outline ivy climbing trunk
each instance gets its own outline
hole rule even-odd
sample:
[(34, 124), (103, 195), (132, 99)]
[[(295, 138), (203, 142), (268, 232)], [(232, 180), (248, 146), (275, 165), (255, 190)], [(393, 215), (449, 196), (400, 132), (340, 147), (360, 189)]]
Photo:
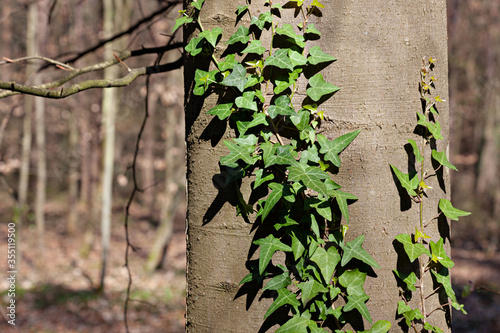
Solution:
[[(402, 330), (396, 317), (399, 292), (393, 270), (400, 268), (394, 240), (397, 234), (413, 232), (419, 220), (419, 209), (408, 197), (399, 192), (389, 164), (406, 171), (408, 167), (408, 156), (404, 153), (408, 138), (418, 139), (414, 132), (417, 119), (416, 114), (421, 108), (419, 89), (419, 72), (424, 56), (437, 58), (439, 62), (434, 74), (438, 79), (442, 99), (448, 100), (446, 1), (423, 0), (411, 2), (374, 0), (369, 2), (341, 0), (326, 4), (321, 16), (311, 16), (308, 20), (322, 31), (321, 46), (325, 52), (339, 59), (321, 72), (326, 80), (334, 82), (342, 90), (319, 107), (326, 116), (320, 132), (329, 139), (360, 129), (360, 134), (342, 154), (342, 167), (335, 179), (345, 191), (358, 197), (357, 202), (349, 206), (350, 216), (348, 241), (365, 234), (364, 247), (381, 267), (367, 276), (365, 290), (370, 299), (366, 304), (374, 321), (387, 320), (392, 323), (391, 333)], [(222, 186), (229, 175), (219, 166), (219, 158), (228, 153), (221, 140), (234, 137), (233, 131), (217, 118), (206, 114), (217, 102), (215, 94), (205, 99), (193, 94), (195, 68), (209, 70), (209, 58), (204, 65), (198, 58), (195, 62), (188, 57), (185, 63), (185, 89), (188, 195), (187, 228), (188, 265), (187, 270), (187, 332), (255, 332), (269, 328), (262, 325), (265, 312), (273, 300), (240, 288), (238, 284), (248, 273), (248, 266), (249, 251), (254, 235), (252, 225), (235, 213), (238, 197), (235, 189)], [(212, 0), (204, 4), (200, 22), (206, 30), (219, 26), (224, 30), (221, 46), (234, 31), (236, 6), (246, 4), (242, 1)], [(440, 184), (435, 178), (428, 181), (434, 189), (429, 192), (423, 219), (429, 222), (438, 212), (437, 203), (439, 198), (449, 198), (449, 175), (445, 170)], [(439, 142), (439, 151), (447, 150), (448, 141), (448, 104), (440, 103), (439, 118), (444, 139)], [(435, 311), (428, 321), (444, 329), (450, 325), (449, 311)], [(427, 233), (431, 236), (441, 234), (449, 250), (449, 229), (446, 222), (441, 221)], [(244, 199), (249, 200), (249, 181), (244, 178), (241, 188)], [(263, 2), (254, 4), (253, 15), (264, 11)], [(440, 304), (436, 295), (430, 298), (429, 309)], [(433, 284), (430, 279), (425, 283), (426, 295), (432, 292)], [(196, 37), (188, 29), (185, 40)], [(283, 22), (292, 23), (294, 17), (284, 17)], [(417, 307), (419, 302), (415, 296), (410, 305)], [(214, 56), (221, 57), (222, 47)], [(313, 41), (307, 44), (307, 49), (315, 45)], [(425, 166), (433, 171), (431, 163)]]

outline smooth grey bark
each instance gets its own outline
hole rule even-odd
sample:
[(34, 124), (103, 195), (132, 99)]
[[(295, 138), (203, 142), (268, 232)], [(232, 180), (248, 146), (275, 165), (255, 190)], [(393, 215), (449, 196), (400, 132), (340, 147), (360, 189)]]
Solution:
[[(324, 79), (339, 86), (341, 91), (319, 107), (332, 121), (323, 123), (323, 134), (330, 139), (360, 128), (361, 133), (341, 156), (343, 166), (334, 178), (348, 192), (357, 196), (359, 200), (349, 207), (351, 219), (348, 238), (352, 239), (362, 234), (366, 235), (364, 247), (382, 267), (375, 270), (376, 277), (367, 277), (365, 290), (370, 299), (367, 304), (373, 320), (389, 320), (392, 324), (391, 333), (402, 330), (396, 321), (397, 303), (400, 299), (393, 270), (398, 268), (398, 257), (393, 244), (396, 234), (413, 233), (419, 221), (417, 206), (399, 196), (389, 163), (406, 172), (408, 167), (408, 156), (404, 148), (408, 138), (419, 139), (413, 132), (417, 123), (416, 112), (421, 110), (419, 91), (419, 72), (423, 56), (432, 56), (439, 59), (434, 74), (438, 79), (437, 91), (443, 99), (448, 99), (446, 2), (426, 0), (409, 2), (376, 0), (368, 2), (341, 0), (326, 4), (321, 16), (308, 18), (323, 33), (319, 43), (324, 51), (338, 58), (337, 62), (323, 70)], [(220, 172), (218, 158), (228, 153), (221, 141), (233, 136), (232, 131), (216, 119), (205, 114), (217, 101), (213, 95), (204, 100), (191, 93), (194, 69), (202, 64), (198, 59), (195, 65), (188, 57), (185, 67), (187, 162), (188, 172), (187, 245), (188, 252), (187, 271), (187, 332), (257, 332), (262, 324), (264, 314), (272, 300), (240, 290), (238, 284), (248, 272), (245, 265), (253, 236), (251, 225), (235, 214), (234, 193), (216, 190)], [(234, 28), (236, 6), (245, 5), (243, 1), (206, 1), (200, 17), (206, 30), (220, 25), (226, 32), (219, 45), (223, 45)], [(431, 180), (433, 189), (425, 202), (424, 220), (429, 221), (437, 212), (438, 198), (449, 198), (449, 174), (444, 172), (444, 192), (435, 178)], [(438, 142), (438, 151), (446, 150), (448, 143), (448, 104), (440, 103), (440, 121), (445, 139)], [(445, 329), (451, 319), (442, 311), (435, 311), (429, 319), (430, 323)], [(449, 228), (441, 222), (439, 230), (447, 234), (446, 245), (449, 250)], [(437, 294), (429, 298), (428, 310), (438, 305)], [(241, 187), (244, 197), (249, 198), (248, 181), (244, 181)], [(434, 289), (430, 277), (425, 283), (426, 295)], [(438, 236), (438, 227), (434, 224), (427, 233), (432, 236)], [(417, 293), (410, 304), (417, 308)], [(286, 16), (282, 22), (290, 24), (293, 18)], [(252, 14), (264, 11), (263, 7), (258, 7)], [(426, 168), (433, 170), (429, 162)]]

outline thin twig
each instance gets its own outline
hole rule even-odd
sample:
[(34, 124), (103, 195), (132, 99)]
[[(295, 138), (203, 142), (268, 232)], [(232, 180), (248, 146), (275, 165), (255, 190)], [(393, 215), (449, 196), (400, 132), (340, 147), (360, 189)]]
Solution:
[(32, 55), (34, 56), (28, 56), (14, 59), (6, 58), (8, 57), (3, 57), (4, 61), (0, 61), (0, 65), (22, 62), (32, 60), (42, 60), (50, 63), (60, 67), (61, 69), (70, 70), (72, 71), (76, 69), (69, 65), (68, 65), (56, 60), (47, 57), (36, 55)]
[(127, 312), (129, 302), (133, 300), (130, 298), (132, 282), (132, 274), (129, 265), (129, 249), (135, 250), (132, 244), (131, 244), (129, 236), (128, 221), (130, 214), (130, 208), (135, 196), (136, 192), (138, 192), (140, 188), (137, 180), (136, 169), (140, 143), (142, 135), (144, 131), (147, 120), (149, 116), (148, 111), (148, 103), (149, 87), (150, 75), (148, 74), (146, 78), (146, 87), (145, 108), (143, 121), (137, 137), (131, 170), (132, 168), (132, 178), (134, 187), (131, 193), (127, 204), (124, 224), (126, 241), (125, 260), (125, 265), (128, 277), (128, 282), (126, 292), (126, 297), (124, 305), (124, 322), (127, 333), (129, 332)]
[[(130, 85), (139, 76), (166, 72), (180, 68), (184, 62), (181, 56), (177, 61), (157, 66), (142, 67), (133, 69), (125, 76), (121, 78), (113, 79), (89, 80), (72, 85), (66, 88), (57, 89), (50, 89), (42, 88), (42, 86), (28, 86), (12, 82), (0, 81), (0, 89), (10, 90), (11, 92), (21, 93), (53, 99), (62, 99), (85, 90), (99, 88), (121, 87)], [(7, 97), (0, 94), (0, 98)]]
[[(113, 59), (107, 61), (92, 65), (79, 69), (74, 70), (66, 76), (58, 80), (43, 84), (38, 86), (34, 86), (34, 88), (38, 88), (47, 89), (55, 88), (61, 86), (66, 83), (78, 76), (88, 73), (101, 70), (116, 64), (118, 63), (118, 59)], [(142, 48), (137, 50), (129, 51), (125, 51), (119, 54), (119, 58), (123, 61), (129, 58), (143, 55), (147, 54), (162, 53), (174, 49), (181, 47), (184, 44), (180, 43), (169, 43), (165, 46), (161, 47), (147, 48)], [(14, 91), (7, 89), (12, 91), (0, 92), (0, 99), (3, 98), (21, 93), (23, 92)]]

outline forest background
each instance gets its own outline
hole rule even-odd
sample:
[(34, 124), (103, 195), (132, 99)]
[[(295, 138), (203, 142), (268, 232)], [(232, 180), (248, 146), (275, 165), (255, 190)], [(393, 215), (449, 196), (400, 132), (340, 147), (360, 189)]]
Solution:
[[(0, 99), (0, 231), (4, 241), (9, 221), (21, 220), (17, 320), (24, 332), (123, 332), (123, 308), (129, 279), (124, 260), (127, 241), (124, 231), (125, 209), (136, 184), (132, 176), (136, 144), (147, 107), (148, 117), (142, 136), (136, 163), (136, 179), (140, 189), (129, 207), (130, 242), (136, 250), (129, 255), (129, 266), (133, 280), (129, 310), (130, 330), (137, 332), (183, 332), (185, 305), (185, 171), (182, 69), (136, 79), (128, 86), (116, 90), (117, 107), (112, 180), (111, 233), (106, 272), (102, 270), (103, 242), (101, 231), (103, 178), (107, 121), (102, 111), (105, 98), (102, 90), (90, 90), (62, 100), (41, 100), (18, 95)], [(500, 223), (500, 8), (494, 0), (448, 0), (450, 116), (450, 160), (461, 172), (451, 176), (453, 205), (473, 213), (452, 226), (452, 255), (456, 265), (452, 272), (452, 280), (457, 296), (466, 288), (476, 289), (474, 293), (458, 301), (465, 304), (469, 316), (454, 312), (453, 332), (500, 332), (500, 303), (498, 278), (500, 271), (499, 245)], [(126, 62), (129, 67), (152, 66), (162, 53), (163, 60), (174, 62), (181, 56), (181, 34), (171, 38), (170, 32), (181, 4), (152, 0), (130, 0), (114, 1), (119, 15), (111, 32), (105, 27), (103, 0), (83, 0), (37, 1), (41, 10), (34, 14), (31, 1), (2, 0), (0, 13), (0, 80), (39, 84), (59, 79), (67, 74), (63, 64), (68, 63), (76, 69), (114, 59), (124, 51), (171, 45), (168, 52), (157, 52), (129, 58)], [(106, 75), (124, 75), (128, 69), (123, 65), (117, 73), (89, 72), (78, 79), (99, 79)], [(35, 54), (60, 61), (59, 67), (41, 59), (20, 59)], [(7, 280), (0, 282), (0, 304), (5, 305)], [(28, 182), (22, 187), (21, 169), (28, 161)], [(4, 320), (0, 320), (0, 331), (16, 331)], [(126, 32), (108, 44), (103, 42), (121, 32)], [(6, 271), (6, 260), (0, 260), (0, 271)], [(6, 253), (6, 242), (1, 241), (0, 253)], [(37, 34), (34, 40), (30, 29), (33, 25)]]

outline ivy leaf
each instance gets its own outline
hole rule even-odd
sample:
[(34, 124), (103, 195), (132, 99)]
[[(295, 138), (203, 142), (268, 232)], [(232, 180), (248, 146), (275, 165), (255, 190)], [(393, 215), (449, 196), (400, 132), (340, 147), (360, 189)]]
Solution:
[(252, 165), (256, 163), (259, 157), (251, 156), (255, 150), (255, 145), (239, 145), (233, 142), (229, 141), (224, 141), (224, 143), (230, 152), (227, 156), (221, 157), (220, 161), (222, 165), (230, 166), (234, 166), (238, 160), (243, 160), (246, 164)]
[(216, 27), (211, 30), (209, 29), (202, 31), (199, 35), (199, 37), (203, 37), (204, 38), (215, 48), (215, 47), (223, 32), (223, 31), (220, 27)]
[(308, 63), (312, 65), (316, 65), (320, 63), (328, 62), (332, 62), (337, 60), (338, 59), (322, 51), (320, 46), (313, 46), (309, 51), (309, 55), (307, 59)]
[(398, 179), (402, 187), (405, 188), (410, 196), (417, 196), (417, 194), (415, 190), (418, 186), (419, 182), (418, 177), (416, 172), (414, 172), (410, 174), (406, 174), (402, 172), (396, 167), (392, 165), (390, 166)]
[(278, 290), (286, 287), (291, 284), (292, 280), (291, 282), (290, 274), (288, 270), (286, 270), (281, 274), (277, 275), (267, 282), (266, 286), (263, 289), (263, 291), (268, 290)]
[(338, 205), (342, 214), (346, 220), (346, 224), (349, 224), (349, 218), (348, 205), (347, 200), (355, 200), (359, 199), (355, 196), (351, 194), (338, 190), (337, 190), (333, 192), (333, 196), (335, 196)]
[(259, 40), (252, 40), (248, 46), (243, 50), (240, 52), (245, 53), (251, 53), (261, 55), (266, 51), (266, 48), (261, 46), (262, 44), (263, 43)]
[(243, 44), (247, 44), (250, 38), (249, 34), (249, 30), (247, 27), (243, 26), (239, 26), (238, 30), (232, 35), (226, 43), (226, 44), (231, 45), (239, 42)]
[(300, 53), (294, 50), (290, 49), (289, 48), (288, 55), (293, 65), (293, 67), (302, 66), (306, 64), (307, 62), (307, 58)]
[(268, 111), (269, 115), (271, 118), (275, 118), (279, 115), (292, 115), (296, 114), (296, 113), (292, 107), (291, 109), (290, 103), (290, 99), (287, 95), (284, 95), (280, 96), (275, 100), (273, 105), (269, 106)]
[(416, 163), (421, 163), (424, 159), (424, 158), (421, 153), (420, 150), (417, 145), (415, 141), (411, 139), (406, 140), (409, 142), (413, 149), (413, 152), (415, 156)]
[(325, 8), (325, 6), (317, 0), (314, 0), (311, 5), (312, 6), (314, 6), (320, 8)]
[(311, 261), (315, 262), (319, 268), (322, 275), (323, 279), (326, 284), (329, 284), (332, 278), (334, 272), (338, 263), (339, 263), (341, 259), (340, 255), (335, 247), (331, 246), (326, 250), (320, 246), (311, 257)]
[(322, 97), (328, 94), (334, 93), (340, 89), (336, 86), (327, 82), (325, 82), (321, 73), (319, 73), (310, 78), (309, 83), (310, 87), (306, 91), (307, 96), (309, 96), (312, 100), (316, 102)]
[(275, 88), (273, 90), (275, 94), (279, 94), (286, 90), (289, 86), (293, 84), (295, 81), (288, 77), (282, 76), (278, 76), (274, 81)]
[(446, 156), (446, 151), (438, 152), (436, 150), (432, 149), (432, 153), (431, 154), (432, 158), (438, 162), (440, 164), (453, 170), (458, 171), (456, 167), (448, 161), (447, 157)]
[(234, 64), (233, 70), (221, 83), (227, 86), (233, 86), (237, 88), (242, 93), (244, 89), (247, 81), (246, 75), (246, 71), (245, 67), (240, 64), (236, 64), (235, 66)]
[(439, 140), (443, 140), (444, 138), (441, 133), (441, 126), (439, 122), (437, 121), (434, 123), (428, 122), (427, 127), (429, 131), (434, 137), (435, 139)]
[(451, 219), (452, 220), (458, 221), (460, 216), (467, 216), (471, 214), (470, 212), (463, 211), (452, 206), (451, 202), (448, 200), (444, 199), (440, 199), (439, 204), (439, 210), (441, 210), (445, 216)]
[(380, 320), (376, 322), (368, 332), (369, 333), (388, 333), (391, 328), (391, 323), (388, 321), (384, 320)]
[(413, 291), (417, 291), (415, 286), (417, 279), (417, 275), (413, 272), (407, 273), (403, 273), (396, 270), (393, 270), (393, 271), (399, 279), (405, 283), (406, 285), (407, 290)]
[(332, 221), (332, 217), (333, 219), (330, 203), (330, 198), (324, 199), (320, 199), (312, 197), (310, 198), (306, 198), (305, 203), (305, 205), (306, 209), (313, 208), (324, 218), (329, 221)]
[(279, 183), (270, 183), (268, 186), (272, 191), (268, 196), (263, 202), (265, 201), (265, 203), (264, 207), (260, 209), (256, 217), (261, 216), (261, 219), (263, 222), (272, 209), (281, 198), (283, 194), (283, 185)]
[(348, 301), (346, 305), (343, 308), (344, 312), (348, 312), (354, 309), (357, 309), (362, 316), (372, 324), (372, 320), (369, 312), (367, 307), (366, 307), (365, 303), (369, 298), (369, 296), (365, 295), (361, 296), (357, 295), (348, 295), (347, 297)]
[(442, 285), (447, 295), (452, 301), (453, 303), (457, 303), (457, 299), (456, 298), (455, 293), (452, 287), (448, 269), (443, 267), (439, 272), (435, 271), (436, 270), (431, 270), (431, 272), (434, 276), (436, 279), (436, 281)]
[(240, 5), (242, 6), (238, 6), (237, 9), (237, 13), (236, 11), (237, 16), (238, 16), (245, 12), (248, 8), (248, 6)]
[(228, 70), (232, 70), (233, 69), (235, 65), (239, 63), (235, 58), (235, 54), (230, 54), (225, 57), (224, 61), (220, 62), (218, 67), (221, 72), (224, 72)]
[[(264, 319), (265, 319), (280, 307), (288, 304), (293, 306), (296, 307), (300, 306), (300, 302), (296, 299), (296, 295), (285, 288), (281, 288), (283, 289), (278, 290), (278, 296), (277, 298), (271, 305), (268, 309), (264, 317)], [(280, 329), (293, 320), (293, 317), (291, 321), (290, 319), (285, 325), (283, 325)]]
[(330, 142), (327, 138), (320, 134), (316, 136), (321, 148), (320, 153), (325, 155), (325, 159), (333, 163), (336, 167), (340, 167), (341, 162), (338, 154), (344, 150), (357, 136), (361, 130), (357, 130), (343, 135), (331, 141)]
[(397, 240), (401, 243), (402, 243), (405, 251), (409, 258), (411, 262), (415, 261), (420, 255), (425, 254), (429, 256), (429, 257), (433, 257), (429, 251), (424, 245), (417, 243), (413, 243), (410, 235), (406, 234), (400, 234), (395, 237), (396, 241)]
[(309, 24), (308, 24), (305, 30), (305, 34), (316, 35), (317, 37), (321, 36), (321, 34), (315, 27), (313, 23)]
[(243, 95), (236, 98), (235, 101), (236, 106), (243, 109), (246, 109), (254, 111), (258, 111), (257, 104), (254, 100), (255, 95), (255, 91), (245, 91), (247, 92), (243, 92)]
[(329, 290), (315, 280), (310, 280), (306, 282), (302, 282), (298, 284), (298, 287), (301, 291), (301, 301), (303, 305), (304, 306), (317, 295), (320, 293), (325, 293)]
[(370, 256), (368, 252), (361, 247), (364, 240), (365, 235), (359, 235), (355, 240), (347, 242), (342, 247), (344, 252), (341, 263), (342, 266), (345, 266), (353, 257), (371, 266), (376, 268), (380, 268), (376, 261)]
[(187, 53), (194, 57), (203, 51), (203, 49), (204, 41), (203, 43), (204, 38), (200, 37), (194, 37), (196, 38), (192, 38), (186, 46), (185, 49)]
[(398, 304), (398, 315), (403, 315), (405, 319), (405, 321), (408, 327), (411, 327), (411, 323), (415, 320), (423, 319), (424, 317), (418, 308), (413, 310), (410, 306), (406, 305), (404, 301), (399, 301)]
[(283, 24), (283, 28), (276, 28), (275, 33), (284, 36), (289, 37), (288, 40), (289, 41), (295, 44), (301, 48), (305, 48), (305, 44), (304, 37), (296, 34), (292, 25), (288, 24)]
[(294, 151), (293, 147), (289, 145), (283, 146), (279, 144), (277, 144), (276, 153), (273, 160), (273, 164), (287, 165), (291, 165), (295, 163), (296, 163), (296, 161), (293, 155)]
[(264, 182), (269, 181), (274, 179), (274, 174), (266, 172), (265, 171), (264, 169), (259, 169), (254, 173), (256, 174), (256, 178), (254, 184), (253, 189), (255, 189), (264, 183)]
[(438, 261), (441, 265), (447, 268), (451, 268), (455, 265), (454, 263), (447, 255), (444, 248), (444, 243), (443, 238), (440, 238), (437, 243), (434, 243), (431, 239), (430, 243), (431, 251), (433, 256), (431, 257), (436, 258), (438, 259), (434, 261)]
[(198, 96), (200, 96), (204, 94), (210, 85), (214, 82), (215, 82), (215, 75), (216, 75), (218, 71), (216, 70), (208, 72), (204, 71), (200, 69), (197, 69), (195, 73), (195, 86), (193, 89), (193, 93)]
[(250, 26), (254, 25), (255, 26), (260, 30), (263, 30), (266, 22), (268, 23), (272, 23), (272, 15), (270, 12), (266, 12), (259, 15), (259, 18), (255, 17), (255, 16), (251, 18)]
[(346, 288), (348, 295), (354, 295), (361, 296), (366, 295), (365, 290), (364, 292), (363, 286), (365, 282), (367, 273), (360, 272), (358, 268), (352, 270), (345, 270), (339, 278), (339, 282), (342, 286)]
[(302, 131), (306, 129), (309, 125), (310, 113), (307, 111), (300, 110), (297, 114), (290, 115), (290, 119), (299, 131)]
[(308, 333), (307, 328), (311, 320), (305, 317), (296, 315), (284, 324), (277, 330), (276, 329), (276, 333)]
[(200, 11), (205, 0), (193, 0), (191, 3), (191, 5), (199, 11)]
[[(294, 229), (291, 230), (292, 247), (292, 251), (294, 256), (294, 260), (298, 260), (301, 257), (305, 250), (305, 246), (307, 245), (307, 240), (305, 235), (302, 231), (298, 231)], [(296, 224), (298, 223), (294, 221)]]
[(174, 26), (172, 30), (172, 34), (173, 33), (181, 26), (185, 24), (191, 23), (193, 20), (193, 18), (187, 16), (181, 15), (183, 16), (178, 17), (175, 22)]
[(287, 49), (278, 49), (274, 54), (274, 55), (267, 57), (265, 61), (265, 66), (274, 66), (282, 69), (286, 69), (292, 71), (293, 71), (293, 67), (294, 67), (291, 60), (288, 56), (287, 53), (288, 53)]
[(325, 179), (329, 179), (329, 175), (318, 167), (306, 166), (296, 162), (287, 168), (289, 172), (288, 179), (289, 181), (298, 182), (302, 182), (306, 186), (311, 189), (316, 191), (322, 195), (327, 197), (326, 184), (321, 180)]
[(279, 250), (280, 251), (290, 252), (292, 251), (291, 247), (283, 243), (277, 238), (276, 238), (271, 234), (265, 238), (261, 238), (253, 242), (255, 244), (260, 246), (259, 267), (259, 274), (263, 273), (271, 260), (274, 253)]
[(301, 152), (300, 161), (300, 163), (305, 164), (306, 164), (310, 161), (314, 163), (318, 163), (322, 160), (320, 160), (318, 150), (316, 146), (309, 146), (308, 149)]
[(218, 117), (221, 120), (223, 120), (230, 116), (232, 112), (232, 109), (233, 103), (231, 102), (227, 103), (222, 103), (214, 107), (207, 112), (207, 114), (213, 115)]

